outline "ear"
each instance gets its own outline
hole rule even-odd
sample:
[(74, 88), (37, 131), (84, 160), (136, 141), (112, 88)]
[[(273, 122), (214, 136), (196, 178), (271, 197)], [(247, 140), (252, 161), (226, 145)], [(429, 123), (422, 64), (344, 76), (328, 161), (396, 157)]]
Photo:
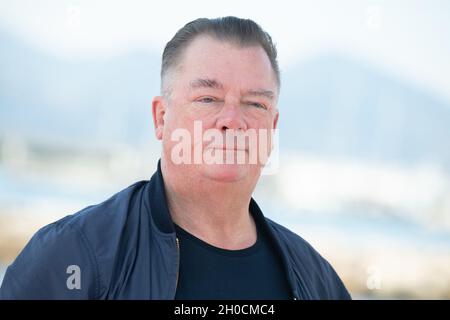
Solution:
[(152, 103), (152, 109), (153, 121), (155, 129), (155, 133), (156, 137), (158, 140), (162, 140), (163, 136), (164, 121), (164, 117), (166, 110), (166, 102), (163, 96), (157, 96), (153, 98)]
[(273, 125), (273, 129), (277, 129), (278, 120), (279, 116), (279, 112), (277, 108), (276, 113), (274, 119)]

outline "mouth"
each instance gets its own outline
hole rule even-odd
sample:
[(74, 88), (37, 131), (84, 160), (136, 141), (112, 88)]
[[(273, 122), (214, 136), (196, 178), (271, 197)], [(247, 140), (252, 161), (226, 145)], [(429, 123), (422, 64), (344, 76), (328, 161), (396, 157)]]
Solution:
[(214, 147), (210, 147), (210, 149), (220, 150), (227, 151), (235, 151), (233, 152), (240, 151), (245, 151), (247, 152), (248, 150), (244, 148), (228, 148), (224, 146), (212, 146)]

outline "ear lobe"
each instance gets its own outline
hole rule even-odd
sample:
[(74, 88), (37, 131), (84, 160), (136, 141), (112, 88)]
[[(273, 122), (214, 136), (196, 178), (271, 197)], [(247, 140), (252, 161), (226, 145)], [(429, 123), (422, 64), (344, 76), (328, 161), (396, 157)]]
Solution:
[(156, 137), (158, 140), (162, 140), (163, 136), (164, 121), (165, 109), (166, 108), (164, 98), (161, 96), (157, 96), (153, 98), (152, 105), (152, 109), (153, 121), (155, 129), (155, 133)]

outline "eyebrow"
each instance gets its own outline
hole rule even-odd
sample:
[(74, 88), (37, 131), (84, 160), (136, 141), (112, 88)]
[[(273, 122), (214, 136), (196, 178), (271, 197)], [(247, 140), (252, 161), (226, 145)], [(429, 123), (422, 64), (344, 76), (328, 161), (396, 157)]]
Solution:
[(260, 89), (258, 90), (251, 90), (247, 91), (246, 95), (255, 96), (262, 96), (270, 99), (273, 100), (275, 95), (274, 92), (270, 90)]
[(190, 82), (190, 87), (194, 89), (199, 88), (208, 88), (223, 89), (223, 84), (213, 79), (204, 79), (200, 78)]
[[(190, 82), (190, 86), (192, 89), (203, 88), (223, 89), (224, 85), (220, 82), (214, 79), (203, 78), (200, 78), (193, 80)], [(264, 89), (258, 89), (254, 90), (250, 90), (245, 93), (245, 96), (261, 96), (273, 100), (275, 96), (275, 94), (273, 91)]]

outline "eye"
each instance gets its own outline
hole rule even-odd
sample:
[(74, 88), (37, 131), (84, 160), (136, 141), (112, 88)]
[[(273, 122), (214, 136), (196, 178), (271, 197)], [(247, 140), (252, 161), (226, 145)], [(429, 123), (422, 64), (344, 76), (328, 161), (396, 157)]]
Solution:
[(248, 105), (256, 107), (256, 108), (267, 109), (267, 108), (264, 104), (253, 102), (249, 102)]
[(211, 97), (203, 97), (201, 98), (195, 101), (198, 101), (196, 102), (207, 103), (211, 103), (215, 101), (215, 99)]

